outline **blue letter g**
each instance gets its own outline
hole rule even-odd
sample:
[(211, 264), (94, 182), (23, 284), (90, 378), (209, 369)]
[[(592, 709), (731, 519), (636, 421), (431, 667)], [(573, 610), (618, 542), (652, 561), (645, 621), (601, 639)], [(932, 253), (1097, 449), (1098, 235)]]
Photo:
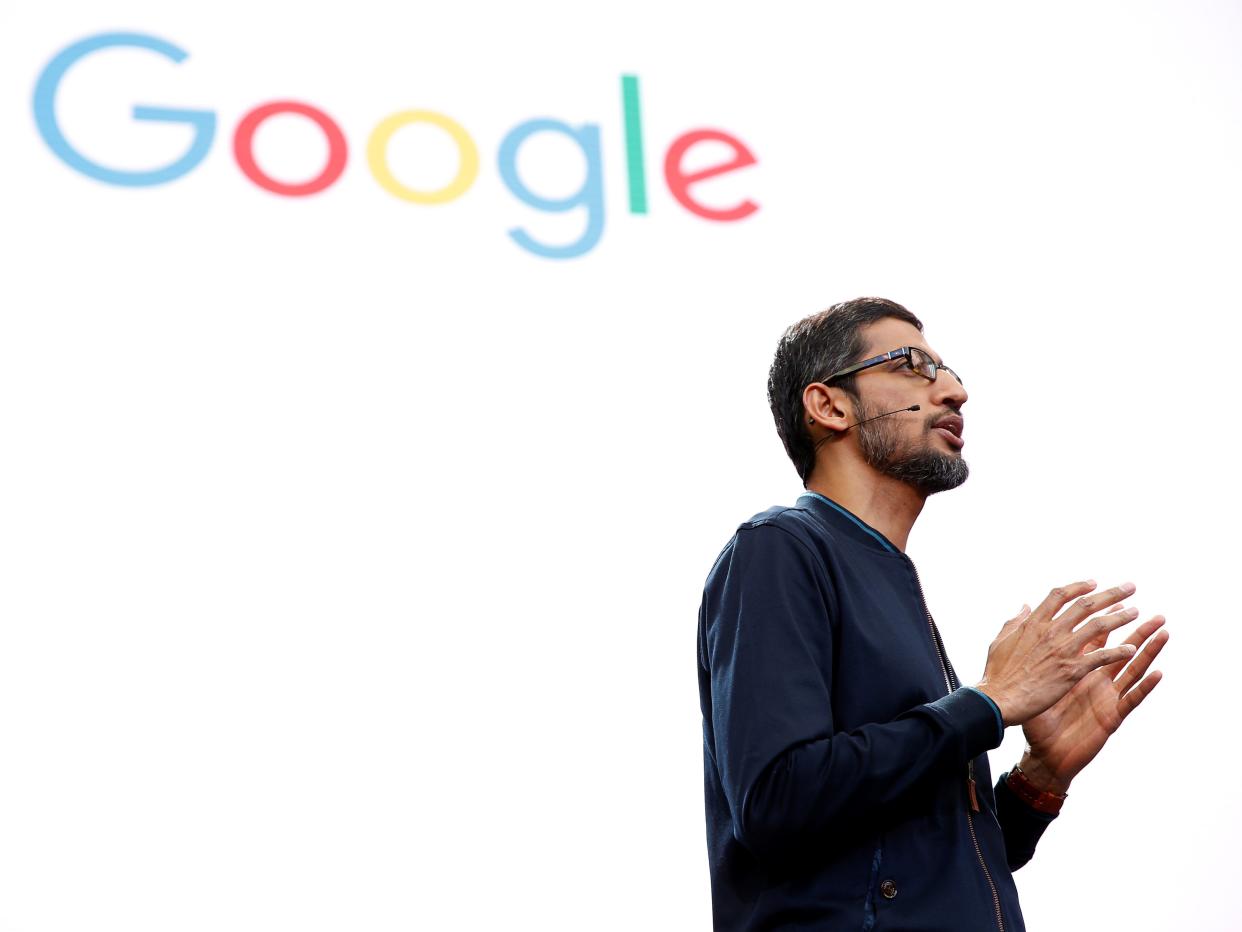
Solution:
[(106, 33), (87, 38), (67, 47), (52, 59), (40, 75), (36, 84), (33, 101), (34, 115), (39, 132), (52, 151), (69, 166), (89, 177), (111, 184), (125, 186), (149, 186), (171, 181), (190, 171), (206, 156), (213, 139), (215, 128), (215, 113), (210, 111), (182, 110), (135, 105), (133, 115), (136, 120), (188, 123), (196, 128), (194, 139), (185, 154), (169, 165), (150, 171), (125, 171), (109, 168), (88, 159), (71, 146), (61, 131), (55, 116), (55, 97), (61, 80), (70, 67), (80, 59), (98, 50), (117, 46), (143, 48), (157, 53), (177, 63), (185, 59), (188, 54), (174, 45), (154, 37), (135, 33)]

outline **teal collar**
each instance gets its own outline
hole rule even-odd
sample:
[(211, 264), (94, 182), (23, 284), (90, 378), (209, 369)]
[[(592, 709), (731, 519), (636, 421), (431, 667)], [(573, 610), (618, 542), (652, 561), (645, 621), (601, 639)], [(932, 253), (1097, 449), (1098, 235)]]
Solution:
[(819, 493), (807, 490), (798, 499), (799, 503), (804, 499), (811, 499), (825, 504), (834, 512), (846, 518), (856, 527), (883, 546), (886, 551), (900, 555), (901, 551), (897, 548), (878, 531), (867, 524), (842, 506)]

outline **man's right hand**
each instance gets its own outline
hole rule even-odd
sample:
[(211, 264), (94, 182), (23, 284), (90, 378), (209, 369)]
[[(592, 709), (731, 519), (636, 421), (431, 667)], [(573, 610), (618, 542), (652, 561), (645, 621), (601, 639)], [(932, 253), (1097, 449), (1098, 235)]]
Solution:
[[(1005, 725), (1022, 724), (1060, 700), (1079, 680), (1097, 668), (1132, 657), (1136, 649), (1132, 644), (1086, 651), (1088, 643), (1136, 619), (1138, 610), (1130, 609), (1099, 615), (1082, 625), (1093, 614), (1116, 605), (1136, 591), (1131, 583), (1090, 595), (1096, 584), (1090, 581), (1054, 588), (1044, 601), (1030, 614), (1022, 613), (1005, 623), (989, 650), (983, 678), (975, 687), (988, 695), (999, 707)], [(1076, 599), (1072, 605), (1057, 615), (1066, 603)]]

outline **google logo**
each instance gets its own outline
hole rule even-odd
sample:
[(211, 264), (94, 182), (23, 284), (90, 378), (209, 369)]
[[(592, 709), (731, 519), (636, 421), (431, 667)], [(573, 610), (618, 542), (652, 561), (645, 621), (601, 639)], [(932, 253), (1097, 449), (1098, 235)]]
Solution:
[[(605, 225), (600, 130), (598, 124), (571, 125), (557, 119), (537, 118), (517, 124), (501, 139), (496, 164), (504, 185), (519, 201), (541, 212), (560, 213), (581, 208), (587, 218), (581, 237), (569, 243), (543, 243), (521, 227), (506, 232), (522, 248), (538, 256), (561, 260), (586, 254), (599, 242)], [(259, 104), (240, 117), (233, 134), (232, 154), (243, 175), (261, 189), (283, 197), (307, 197), (327, 190), (341, 177), (349, 160), (349, 145), (338, 123), (322, 110), (303, 101), (279, 100)], [(100, 50), (120, 47), (144, 50), (180, 64), (189, 54), (168, 41), (142, 33), (113, 32), (91, 36), (69, 45), (50, 60), (38, 77), (32, 99), (37, 130), (53, 153), (68, 166), (88, 177), (112, 185), (138, 187), (164, 184), (188, 174), (208, 155), (216, 133), (217, 121), (215, 111), (134, 105), (134, 120), (190, 125), (195, 134), (181, 157), (159, 168), (139, 171), (110, 167), (93, 160), (70, 144), (56, 119), (55, 98), (65, 74), (82, 59)], [(468, 191), (481, 170), (478, 149), (467, 130), (453, 118), (433, 110), (411, 109), (381, 118), (366, 142), (365, 155), (371, 175), (386, 192), (415, 205), (434, 205), (452, 202)], [(664, 179), (673, 198), (689, 212), (712, 222), (734, 222), (750, 216), (759, 208), (750, 198), (725, 208), (705, 205), (692, 191), (697, 183), (757, 163), (749, 148), (732, 134), (716, 129), (692, 129), (678, 136), (668, 147), (663, 162)], [(254, 135), (267, 119), (288, 113), (315, 123), (327, 142), (327, 160), (317, 175), (308, 181), (288, 182), (271, 177), (255, 162)], [(457, 150), (456, 176), (440, 188), (429, 190), (412, 187), (397, 178), (388, 161), (389, 142), (400, 129), (421, 123), (445, 134)], [(570, 196), (546, 197), (531, 189), (518, 174), (518, 152), (529, 138), (544, 133), (562, 134), (578, 147), (586, 169), (582, 186)], [(648, 213), (639, 85), (637, 76), (622, 75), (621, 84), (629, 213), (639, 215)], [(730, 157), (705, 167), (686, 168), (688, 154), (702, 143), (724, 144)]]

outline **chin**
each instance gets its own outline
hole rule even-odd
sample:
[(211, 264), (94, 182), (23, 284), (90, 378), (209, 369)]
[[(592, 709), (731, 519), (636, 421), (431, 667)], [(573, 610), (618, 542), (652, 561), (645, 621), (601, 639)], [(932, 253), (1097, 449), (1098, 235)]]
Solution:
[(909, 458), (894, 466), (892, 473), (912, 485), (925, 496), (956, 488), (965, 482), (969, 475), (969, 467), (959, 452), (949, 453), (927, 451), (923, 454)]

